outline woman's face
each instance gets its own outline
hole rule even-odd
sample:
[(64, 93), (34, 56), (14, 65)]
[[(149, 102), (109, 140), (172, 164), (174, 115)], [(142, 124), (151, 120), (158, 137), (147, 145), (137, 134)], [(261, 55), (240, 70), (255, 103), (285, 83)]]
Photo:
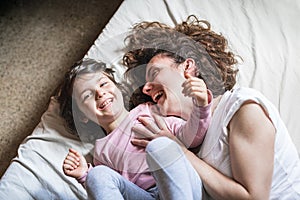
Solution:
[(185, 97), (182, 93), (182, 84), (185, 80), (184, 73), (185, 68), (184, 68), (183, 64), (178, 64), (173, 61), (173, 59), (162, 54), (160, 54), (153, 57), (148, 64), (146, 68), (146, 83), (143, 89), (143, 93), (150, 96), (157, 104), (160, 111), (162, 115), (167, 116), (177, 116), (182, 118), (187, 119), (191, 111), (192, 106), (192, 102), (191, 98)]
[(112, 122), (118, 118), (125, 110), (122, 93), (110, 79), (105, 75), (101, 72), (96, 72), (98, 73), (85, 74), (78, 76), (74, 82), (73, 95), (80, 110), (85, 116), (84, 117), (102, 126), (104, 126)]

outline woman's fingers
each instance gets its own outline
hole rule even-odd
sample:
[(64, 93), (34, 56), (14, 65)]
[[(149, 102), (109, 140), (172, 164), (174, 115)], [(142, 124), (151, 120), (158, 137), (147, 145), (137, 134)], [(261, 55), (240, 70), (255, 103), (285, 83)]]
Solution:
[(146, 117), (139, 117), (138, 120), (153, 134), (158, 134), (156, 133), (160, 132), (161, 129), (159, 127), (156, 123), (156, 122), (151, 119), (152, 118)]
[(148, 145), (149, 141), (148, 140), (138, 139), (132, 139), (131, 142), (133, 145), (141, 147), (145, 147), (144, 148)]
[(166, 123), (163, 118), (163, 117), (157, 114), (153, 113), (152, 114), (152, 115), (157, 125), (160, 130), (168, 130)]
[(136, 124), (138, 125), (134, 125), (132, 128), (132, 129), (135, 133), (136, 138), (147, 138), (152, 139), (154, 135), (154, 133), (144, 126), (140, 124)]
[(146, 147), (150, 141), (151, 140), (158, 137), (163, 136), (168, 136), (171, 138), (174, 136), (168, 129), (163, 117), (155, 113), (152, 113), (153, 119), (152, 119), (148, 117), (139, 117), (138, 119), (141, 123), (142, 124), (137, 124), (131, 128), (135, 132), (136, 136), (135, 138), (131, 140), (132, 144), (138, 146), (142, 147)]
[(133, 129), (140, 137), (144, 138), (148, 138), (152, 139), (163, 130), (168, 130), (167, 126), (162, 116), (159, 115), (155, 113), (152, 113), (152, 115), (153, 119), (152, 119), (148, 117), (139, 117), (138, 119), (141, 124), (136, 124), (133, 128)]

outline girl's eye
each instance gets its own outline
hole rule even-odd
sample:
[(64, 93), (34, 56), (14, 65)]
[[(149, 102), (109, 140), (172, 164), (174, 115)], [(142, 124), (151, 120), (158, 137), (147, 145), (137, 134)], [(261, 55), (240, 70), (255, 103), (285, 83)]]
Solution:
[(107, 82), (102, 82), (101, 84), (100, 82), (100, 87), (102, 87), (106, 85), (107, 84), (109, 83)]
[(92, 92), (91, 91), (89, 92), (84, 93), (82, 98), (83, 100), (84, 101), (91, 97), (92, 96)]

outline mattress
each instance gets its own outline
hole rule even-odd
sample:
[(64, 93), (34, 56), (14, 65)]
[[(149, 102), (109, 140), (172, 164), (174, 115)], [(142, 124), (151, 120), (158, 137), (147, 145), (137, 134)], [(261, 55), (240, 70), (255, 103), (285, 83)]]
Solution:
[[(296, 145), (298, 152), (300, 152), (300, 125), (298, 121), (300, 110), (300, 93), (297, 89), (300, 85), (300, 55), (300, 40), (297, 38), (300, 32), (300, 25), (297, 21), (300, 17), (300, 1), (294, 0), (277, 1), (273, 0), (248, 1), (242, 0), (216, 0), (212, 1), (204, 0), (125, 0), (110, 20), (88, 51), (85, 57), (101, 60), (115, 67), (117, 74), (117, 79), (121, 81), (124, 70), (122, 63), (122, 57), (124, 53), (124, 39), (134, 24), (143, 21), (159, 21), (173, 26), (185, 20), (188, 15), (194, 14), (200, 19), (208, 20), (211, 24), (213, 30), (222, 34), (228, 39), (230, 49), (242, 58), (238, 66), (240, 71), (237, 85), (255, 88), (263, 93), (277, 108), (290, 133), (292, 139)], [(43, 115), (40, 122), (31, 135), (25, 139), (18, 149), (18, 154), (13, 160), (0, 181), (0, 199), (53, 199), (87, 199), (86, 191), (77, 181), (64, 175), (62, 169), (62, 162), (70, 147), (78, 149), (85, 155), (89, 155), (93, 148), (93, 144), (83, 143), (67, 131), (64, 121), (58, 115), (59, 105), (52, 97), (48, 109)]]

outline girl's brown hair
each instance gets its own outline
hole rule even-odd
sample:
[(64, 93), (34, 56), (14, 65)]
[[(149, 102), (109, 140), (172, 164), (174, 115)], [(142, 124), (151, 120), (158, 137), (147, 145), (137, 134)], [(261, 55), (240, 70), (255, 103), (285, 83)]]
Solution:
[[(118, 86), (114, 78), (114, 72), (111, 68), (107, 68), (105, 63), (96, 61), (92, 59), (84, 59), (75, 63), (65, 74), (64, 80), (60, 86), (59, 91), (57, 97), (56, 97), (60, 105), (60, 115), (66, 120), (68, 128), (72, 131), (71, 132), (78, 135), (80, 130), (78, 130), (81, 123), (77, 123), (78, 118), (77, 114), (81, 112), (72, 96), (74, 82), (76, 78), (81, 75), (86, 74), (101, 72), (109, 78)], [(100, 126), (90, 121), (87, 125), (90, 128), (84, 127), (87, 129), (84, 131), (93, 130), (94, 134), (96, 129), (101, 129)], [(89, 135), (86, 132), (85, 135)]]

